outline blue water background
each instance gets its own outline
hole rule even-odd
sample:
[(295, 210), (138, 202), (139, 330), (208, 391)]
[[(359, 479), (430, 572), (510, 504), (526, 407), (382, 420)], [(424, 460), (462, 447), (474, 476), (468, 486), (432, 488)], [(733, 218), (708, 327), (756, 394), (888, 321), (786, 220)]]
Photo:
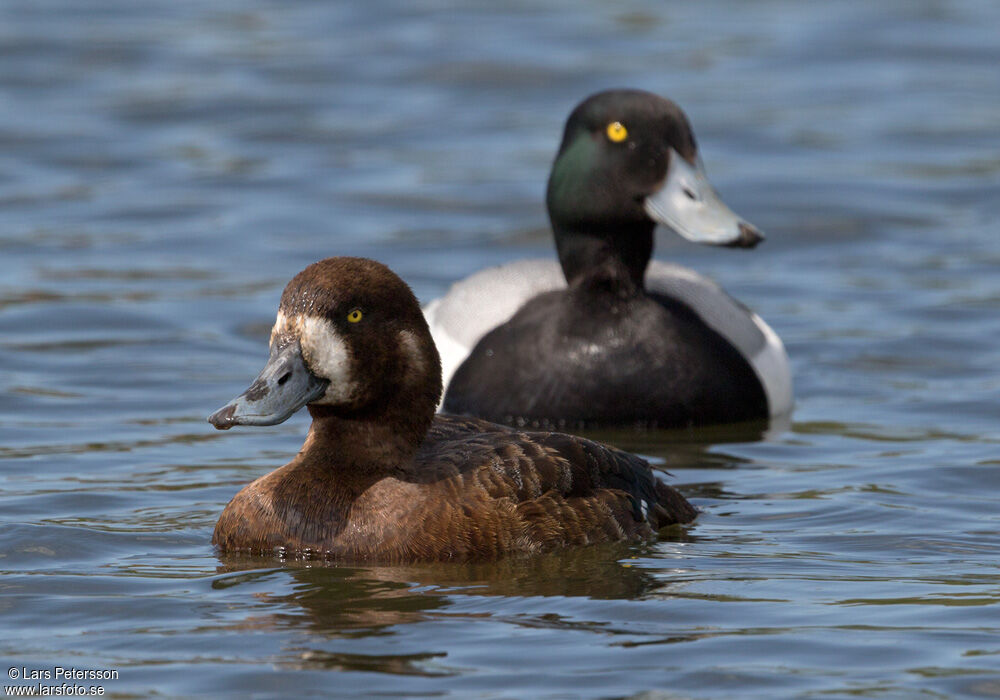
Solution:
[[(113, 696), (289, 697), (328, 694), (467, 698), (1000, 697), (1000, 3), (983, 0), (615, 2), (407, 2), (4, 0), (0, 7), (0, 655), (12, 668), (117, 668), (121, 677), (103, 684)], [(238, 488), (294, 455), (307, 428), (304, 415), (276, 428), (215, 432), (203, 418), (245, 387), (266, 358), (266, 336), (283, 284), (304, 265), (327, 255), (366, 255), (388, 262), (427, 301), (455, 280), (493, 263), (553, 255), (543, 207), (544, 182), (568, 111), (589, 92), (618, 85), (644, 88), (676, 99), (692, 120), (709, 175), (729, 206), (766, 231), (769, 240), (753, 252), (699, 248), (662, 232), (655, 253), (708, 274), (763, 316), (784, 339), (794, 366), (797, 402), (792, 424), (762, 441), (735, 429), (612, 437), (664, 467), (703, 513), (682, 535), (647, 546), (595, 548), (497, 565), (342, 568), (220, 557), (208, 544), (215, 518)]]

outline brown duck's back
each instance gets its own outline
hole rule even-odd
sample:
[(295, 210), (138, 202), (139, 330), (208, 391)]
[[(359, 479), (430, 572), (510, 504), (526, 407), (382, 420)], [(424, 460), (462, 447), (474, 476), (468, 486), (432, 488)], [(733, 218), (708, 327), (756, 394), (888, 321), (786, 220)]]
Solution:
[(693, 520), (697, 512), (677, 491), (656, 479), (645, 459), (583, 438), (559, 433), (521, 432), (478, 419), (438, 415), (414, 460), (419, 473), (426, 465), (438, 470), (449, 461), (455, 465), (467, 492), (482, 489), (492, 501), (511, 500), (533, 550), (544, 550), (566, 545), (646, 538), (662, 527)]
[(694, 519), (696, 511), (672, 488), (656, 480), (645, 460), (585, 439), (556, 433), (524, 433), (476, 419), (438, 415), (408, 469), (365, 483), (304, 452), (295, 461), (247, 486), (227, 507), (216, 529), (214, 542), (226, 550), (310, 549), (341, 560), (398, 561), (457, 559), (490, 559), (512, 553), (546, 551), (564, 546), (649, 538), (661, 527)]

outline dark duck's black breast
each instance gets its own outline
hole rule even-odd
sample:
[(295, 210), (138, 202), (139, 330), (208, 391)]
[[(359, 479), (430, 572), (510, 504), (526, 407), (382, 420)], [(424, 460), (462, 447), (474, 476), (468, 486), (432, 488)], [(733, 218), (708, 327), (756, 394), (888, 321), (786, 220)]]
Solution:
[(444, 406), (445, 411), (478, 415), (486, 419), (513, 425), (565, 429), (623, 425), (651, 428), (745, 421), (767, 416), (767, 402), (762, 386), (749, 363), (728, 341), (702, 322), (686, 305), (665, 296), (638, 294), (624, 300), (609, 294), (573, 289), (547, 293), (530, 300), (508, 321), (483, 337), (452, 379)]

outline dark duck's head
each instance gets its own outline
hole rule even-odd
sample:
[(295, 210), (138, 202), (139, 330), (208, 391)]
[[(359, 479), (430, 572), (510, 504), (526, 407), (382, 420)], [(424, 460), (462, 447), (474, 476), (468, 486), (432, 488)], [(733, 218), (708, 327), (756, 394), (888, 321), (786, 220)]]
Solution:
[(270, 339), (270, 358), (250, 388), (207, 419), (219, 430), (237, 425), (273, 425), (284, 421), (306, 404), (314, 418), (380, 424), (416, 447), (430, 425), (442, 389), (439, 358), (418, 303), (409, 287), (385, 265), (365, 258), (338, 257), (315, 262), (293, 278), (285, 288)]
[(688, 119), (675, 103), (650, 93), (637, 90), (612, 90), (591, 95), (571, 112), (548, 182), (547, 205), (563, 270), (571, 285), (580, 276), (625, 274), (639, 285), (652, 251), (652, 233), (657, 222), (665, 225), (687, 239), (706, 244), (752, 248), (764, 238), (760, 231), (731, 211), (718, 196), (706, 176)]

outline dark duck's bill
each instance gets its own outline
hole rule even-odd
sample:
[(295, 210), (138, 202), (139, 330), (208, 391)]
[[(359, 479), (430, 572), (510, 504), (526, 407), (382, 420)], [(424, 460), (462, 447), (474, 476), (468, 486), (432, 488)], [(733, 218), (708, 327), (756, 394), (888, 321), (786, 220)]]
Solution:
[(691, 164), (675, 150), (669, 149), (670, 163), (664, 185), (644, 199), (644, 210), (654, 221), (666, 225), (688, 240), (704, 244), (752, 248), (764, 239), (763, 233), (733, 212), (721, 199), (708, 179), (699, 157)]

